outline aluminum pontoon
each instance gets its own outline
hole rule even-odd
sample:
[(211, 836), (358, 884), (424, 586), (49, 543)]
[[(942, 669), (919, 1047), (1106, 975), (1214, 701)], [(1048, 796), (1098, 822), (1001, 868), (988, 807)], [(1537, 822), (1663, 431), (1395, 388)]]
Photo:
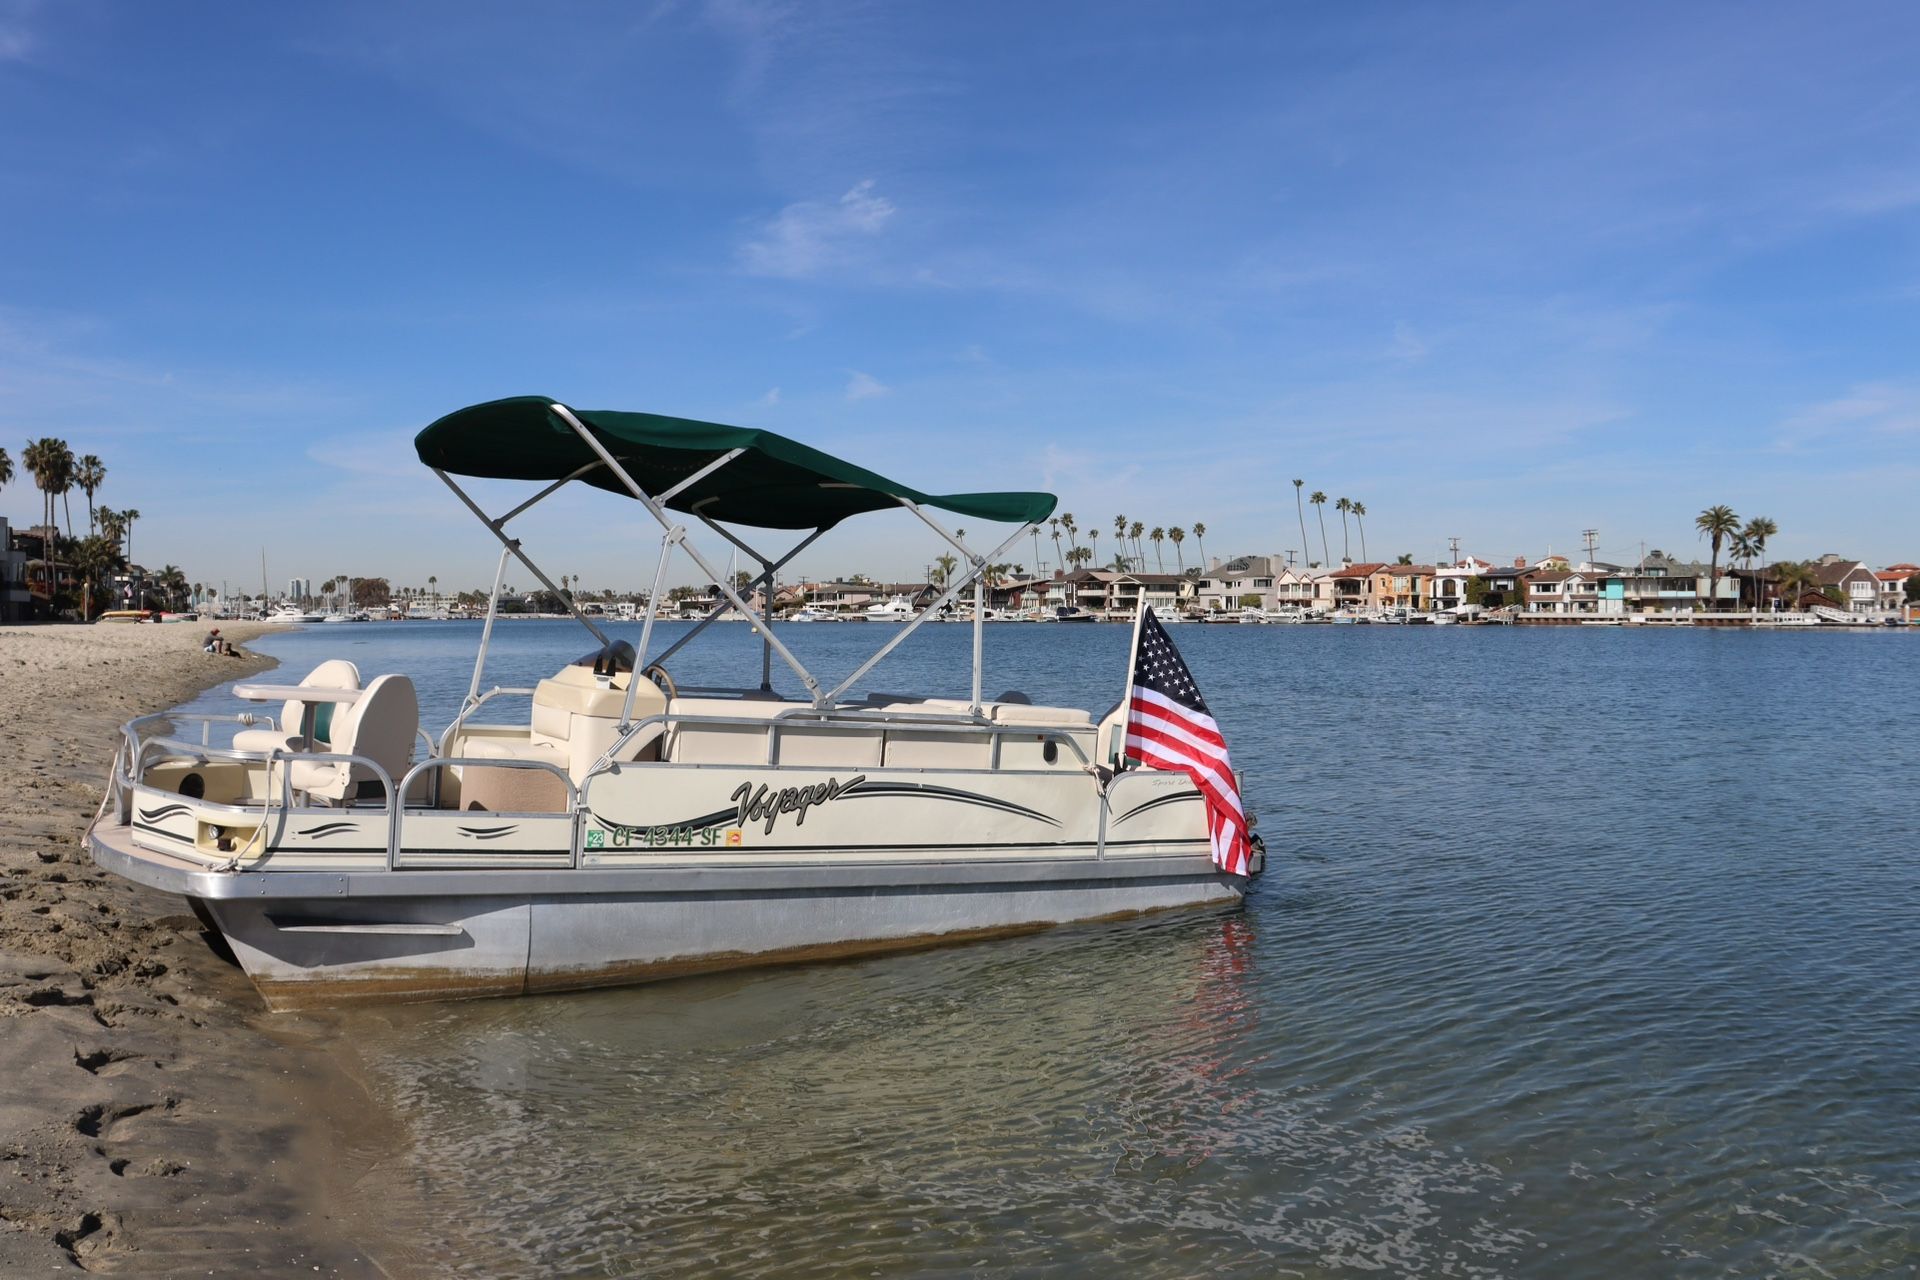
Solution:
[[(772, 433), (644, 414), (576, 410), (542, 397), (477, 404), (436, 421), (416, 438), (417, 453), (503, 546), (469, 688), (456, 718), (435, 741), (421, 731), (412, 682), (394, 673), (366, 683), (348, 662), (328, 662), (297, 686), (242, 689), (254, 698), (287, 698), (277, 717), (143, 717), (125, 725), (106, 802), (88, 837), (97, 863), (134, 881), (183, 896), (226, 941), (271, 1007), (363, 999), (451, 998), (609, 985), (730, 966), (862, 953), (1240, 899), (1249, 881), (1213, 865), (1202, 797), (1188, 777), (1125, 759), (1125, 701), (1106, 715), (982, 693), (983, 571), (1055, 508), (1048, 493), (925, 494)], [(658, 561), (636, 648), (613, 640), (575, 607), (596, 648), (532, 688), (482, 688), (506, 565), (515, 560), (567, 601), (506, 527), (566, 486), (582, 483), (634, 498), (660, 530)], [(770, 606), (777, 571), (848, 515), (904, 508), (957, 550), (964, 570), (845, 680), (826, 688), (776, 634)], [(966, 699), (854, 693), (876, 663), (973, 587), (972, 688)], [(762, 649), (757, 684), (727, 689), (678, 687), (666, 664), (708, 625), (733, 611), (749, 617)], [(719, 593), (706, 618), (656, 656), (651, 647), (671, 559), (685, 552)], [(759, 564), (760, 613), (687, 535), (698, 524)], [(526, 480), (541, 487), (502, 516), (489, 516), (454, 477)], [(978, 555), (935, 514), (1018, 526), (997, 549)], [(744, 539), (754, 528), (802, 533), (784, 554), (762, 554)], [(480, 718), (506, 695), (531, 696), (530, 719), (509, 723)], [(792, 669), (806, 695), (783, 699), (771, 681), (775, 659)]]

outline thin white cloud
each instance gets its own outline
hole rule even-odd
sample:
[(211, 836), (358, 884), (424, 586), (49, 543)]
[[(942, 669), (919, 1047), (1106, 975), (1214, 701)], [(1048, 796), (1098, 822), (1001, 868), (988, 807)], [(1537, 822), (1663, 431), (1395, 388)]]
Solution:
[(1776, 449), (1786, 451), (1825, 441), (1855, 445), (1870, 437), (1920, 433), (1920, 388), (1898, 383), (1875, 382), (1856, 385), (1842, 395), (1804, 409), (1790, 417), (1782, 425), (1775, 442)]
[(873, 179), (862, 180), (832, 204), (808, 201), (788, 205), (739, 249), (739, 263), (748, 274), (791, 279), (807, 278), (854, 261), (862, 247), (880, 235), (897, 212), (893, 202), (875, 193)]
[(781, 400), (781, 388), (776, 386), (771, 388), (755, 402), (762, 407), (770, 407), (777, 406)]
[(849, 401), (860, 401), (884, 396), (890, 393), (891, 389), (869, 374), (857, 370), (852, 372), (845, 390), (845, 398)]

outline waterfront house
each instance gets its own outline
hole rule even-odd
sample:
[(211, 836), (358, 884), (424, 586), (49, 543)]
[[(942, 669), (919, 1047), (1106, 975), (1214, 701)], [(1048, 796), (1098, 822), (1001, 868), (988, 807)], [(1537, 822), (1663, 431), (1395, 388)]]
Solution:
[(1880, 582), (1876, 575), (1861, 562), (1846, 560), (1836, 555), (1828, 554), (1821, 557), (1814, 567), (1815, 582), (1831, 596), (1843, 601), (1839, 607), (1849, 612), (1870, 613), (1879, 608)]
[(16, 547), (14, 534), (6, 517), (0, 516), (0, 624), (27, 621), (32, 617), (32, 596), (28, 585), (27, 566), (30, 555), (24, 547)]
[(1437, 573), (1434, 565), (1391, 564), (1379, 566), (1372, 575), (1371, 590), (1372, 598), (1379, 607), (1392, 609), (1403, 608), (1424, 612), (1433, 606), (1433, 584)]
[(1525, 558), (1521, 558), (1513, 568), (1496, 568), (1489, 565), (1478, 577), (1486, 592), (1479, 603), (1488, 608), (1500, 608), (1524, 603), (1525, 597), (1524, 577), (1530, 570)]
[(1635, 568), (1606, 576), (1599, 592), (1602, 612), (1651, 614), (1691, 612), (1714, 605), (1722, 610), (1739, 606), (1742, 592), (1741, 582), (1723, 564), (1716, 597), (1712, 584), (1710, 563), (1678, 560), (1654, 549)]
[(1217, 560), (1195, 580), (1194, 600), (1200, 610), (1207, 613), (1236, 612), (1245, 607), (1266, 609), (1274, 607), (1276, 582), (1284, 567), (1284, 558), (1276, 555), (1246, 555), (1223, 561)]
[(1573, 611), (1569, 608), (1571, 593), (1566, 587), (1576, 577), (1571, 571), (1554, 568), (1532, 568), (1518, 575), (1524, 583), (1525, 607), (1528, 613), (1563, 614)]
[(1875, 575), (1878, 585), (1878, 596), (1877, 607), (1880, 611), (1894, 613), (1901, 611), (1905, 603), (1905, 583), (1913, 574), (1896, 567), (1879, 571)]
[(1374, 575), (1386, 566), (1377, 561), (1361, 564), (1347, 564), (1325, 571), (1320, 581), (1319, 601), (1324, 608), (1330, 610), (1367, 610), (1377, 607), (1378, 601), (1374, 592)]
[(1453, 564), (1437, 565), (1431, 591), (1435, 608), (1446, 610), (1454, 609), (1466, 603), (1468, 584), (1483, 573), (1494, 568), (1491, 563), (1469, 555)]
[(1289, 567), (1281, 570), (1275, 577), (1274, 594), (1275, 606), (1282, 609), (1310, 610), (1314, 607), (1316, 583), (1314, 577), (1308, 572)]

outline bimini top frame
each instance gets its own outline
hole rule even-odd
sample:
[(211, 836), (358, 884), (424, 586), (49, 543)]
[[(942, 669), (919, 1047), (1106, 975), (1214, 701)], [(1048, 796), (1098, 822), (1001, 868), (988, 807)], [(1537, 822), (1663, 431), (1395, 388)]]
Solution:
[[(508, 522), (575, 480), (631, 496), (641, 502), (664, 530), (635, 665), (644, 668), (671, 554), (676, 546), (684, 549), (725, 600), (660, 657), (663, 661), (731, 607), (749, 619), (763, 643), (761, 689), (771, 689), (771, 660), (776, 653), (805, 684), (816, 710), (830, 707), (925, 621), (956, 599), (968, 585), (974, 586), (971, 707), (977, 715), (981, 702), (985, 568), (1054, 510), (1057, 500), (1050, 493), (1020, 492), (929, 495), (770, 432), (646, 414), (575, 410), (543, 397), (520, 397), (473, 406), (438, 419), (415, 438), (418, 455), (498, 538), (503, 547), (464, 714), (481, 700), (480, 687), (507, 560), (518, 559), (604, 645), (608, 638), (504, 531)], [(896, 507), (907, 508), (960, 553), (966, 569), (948, 582), (944, 591), (847, 678), (827, 690), (774, 634), (771, 609), (775, 573), (822, 534), (850, 515)], [(670, 513), (690, 514), (759, 563), (762, 610), (758, 618), (741, 594), (687, 539), (687, 528)], [(541, 490), (500, 517), (491, 517), (452, 479), (455, 475), (548, 481)], [(930, 513), (928, 508), (1019, 527), (986, 556), (976, 553)], [(810, 532), (777, 560), (757, 550), (721, 523)], [(638, 682), (630, 684), (622, 724), (630, 723)]]

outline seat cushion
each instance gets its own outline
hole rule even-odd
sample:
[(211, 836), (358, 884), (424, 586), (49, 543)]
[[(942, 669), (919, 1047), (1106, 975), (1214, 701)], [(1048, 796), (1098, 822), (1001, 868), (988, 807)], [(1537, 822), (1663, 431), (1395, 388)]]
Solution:
[(466, 757), (480, 759), (515, 759), (543, 762), (565, 769), (568, 763), (567, 751), (562, 747), (554, 744), (518, 739), (492, 738), (473, 738), (465, 740), (460, 749)]
[(1092, 724), (1091, 714), (1081, 709), (1006, 703), (992, 705), (990, 713), (993, 721), (1000, 724), (1028, 724), (1052, 726), (1084, 726)]

